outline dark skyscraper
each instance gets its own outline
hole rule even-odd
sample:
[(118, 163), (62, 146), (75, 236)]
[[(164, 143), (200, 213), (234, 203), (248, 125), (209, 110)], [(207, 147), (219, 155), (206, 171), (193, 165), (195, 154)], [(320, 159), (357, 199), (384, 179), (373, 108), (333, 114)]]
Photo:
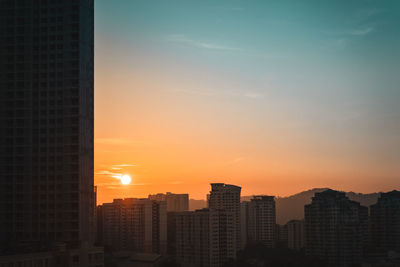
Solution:
[(93, 242), (95, 198), (94, 193), (93, 163), (94, 55), (94, 16), (93, 0), (0, 0), (0, 9), (0, 162), (0, 250), (2, 254), (42, 250), (52, 250), (55, 244), (64, 243), (68, 248), (75, 249), (88, 247)]
[(248, 205), (248, 216), (247, 223), (248, 243), (256, 243), (260, 242), (270, 248), (274, 247), (276, 239), (275, 235), (276, 229), (276, 218), (275, 201), (274, 196), (259, 195), (252, 198)]
[(327, 261), (328, 266), (350, 266), (361, 263), (367, 230), (368, 216), (368, 208), (361, 205), (357, 202), (349, 200), (345, 193), (332, 190), (327, 190), (320, 193), (316, 193), (312, 199), (312, 203), (305, 206), (305, 222), (306, 244), (306, 253), (311, 256), (315, 256)]
[(386, 193), (381, 193), (381, 194), (376, 204), (370, 206), (371, 239), (373, 247), (384, 254), (391, 250), (400, 251), (400, 191), (393, 191)]
[(223, 210), (228, 212), (232, 212), (234, 217), (235, 233), (236, 237), (234, 241), (237, 250), (241, 249), (241, 245), (240, 222), (241, 218), (240, 217), (240, 208), (241, 210), (240, 201), (241, 187), (233, 185), (221, 183), (211, 183), (211, 190), (209, 195), (209, 199), (208, 203), (211, 210)]

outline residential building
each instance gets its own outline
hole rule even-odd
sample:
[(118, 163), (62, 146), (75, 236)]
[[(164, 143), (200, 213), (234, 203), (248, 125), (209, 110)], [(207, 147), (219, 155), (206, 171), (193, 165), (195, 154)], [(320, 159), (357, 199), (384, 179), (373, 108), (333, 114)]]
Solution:
[(1, 1), (0, 10), (0, 182), (0, 255), (15, 255), (26, 253), (33, 255), (37, 253), (55, 251), (58, 244), (64, 243), (68, 250), (81, 250), (79, 264), (88, 267), (88, 252), (93, 244), (94, 234), (95, 197), (93, 172), (94, 132), (93, 116), (94, 90), (94, 5), (93, 0), (72, 1), (68, 0), (46, 1), (26, 0), (24, 1)]
[(327, 190), (320, 193), (316, 193), (312, 199), (312, 203), (305, 206), (305, 222), (306, 244), (306, 253), (311, 256), (317, 257), (327, 261), (328, 266), (350, 266), (361, 263), (363, 252), (364, 241), (367, 233), (368, 209), (362, 206), (357, 202), (349, 200), (345, 193), (332, 190)]
[(100, 209), (102, 217), (99, 220), (101, 224), (102, 245), (112, 248), (113, 250), (120, 251), (126, 250), (140, 252), (166, 254), (167, 244), (167, 221), (166, 202), (146, 199), (127, 198), (125, 199), (116, 199), (111, 203), (103, 203)]
[(267, 196), (264, 195), (260, 196), (254, 196), (250, 201), (248, 205), (248, 243), (261, 243), (265, 245), (270, 248), (272, 248), (275, 246), (276, 220), (275, 203), (274, 196)]
[(247, 245), (248, 239), (248, 215), (249, 201), (242, 201), (240, 205), (240, 226), (241, 242), (242, 250)]
[(234, 220), (235, 216), (234, 213), (221, 210), (202, 209), (191, 212), (180, 212), (175, 214), (176, 218), (176, 256), (178, 260), (183, 266), (209, 267), (216, 267), (221, 266), (229, 260), (236, 257), (236, 242), (235, 229), (236, 225)]
[(152, 200), (162, 201), (166, 201), (167, 205), (167, 212), (173, 212), (188, 211), (189, 209), (189, 194), (177, 194), (169, 192), (165, 193), (167, 194), (158, 193), (160, 194), (149, 195), (148, 198)]
[(304, 220), (291, 220), (286, 224), (287, 230), (287, 246), (289, 249), (300, 250), (304, 248), (305, 244), (304, 239), (305, 241), (304, 230)]
[(277, 248), (287, 248), (288, 246), (288, 229), (287, 224), (283, 225), (277, 224), (274, 226), (276, 227), (275, 234), (276, 234), (275, 239), (276, 242), (275, 245)]
[(395, 190), (390, 192), (385, 193), (381, 193), (376, 204), (370, 206), (370, 222), (371, 244), (374, 249), (383, 253), (387, 253), (389, 251), (395, 251), (400, 252), (400, 192)]
[(242, 248), (241, 244), (240, 223), (241, 218), (240, 215), (240, 199), (241, 187), (222, 183), (211, 183), (211, 189), (210, 193), (208, 197), (208, 205), (211, 210), (222, 210), (233, 213), (235, 226), (235, 234), (236, 238), (235, 239), (236, 249), (238, 250)]

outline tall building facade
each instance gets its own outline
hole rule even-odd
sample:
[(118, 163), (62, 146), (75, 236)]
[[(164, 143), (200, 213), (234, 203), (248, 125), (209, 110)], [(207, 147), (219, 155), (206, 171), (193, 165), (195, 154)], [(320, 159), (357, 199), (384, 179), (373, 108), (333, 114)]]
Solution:
[(99, 213), (102, 217), (98, 219), (101, 239), (101, 244), (118, 251), (127, 250), (140, 252), (166, 254), (167, 244), (167, 220), (166, 203), (163, 201), (159, 202), (154, 200), (144, 199), (126, 198), (128, 199), (116, 199), (111, 203), (105, 203), (99, 207)]
[(284, 225), (276, 224), (276, 229), (275, 234), (276, 244), (275, 242), (276, 247), (281, 248), (287, 248), (288, 242), (288, 229), (287, 224)]
[(360, 264), (362, 259), (364, 242), (367, 234), (368, 214), (368, 208), (362, 206), (357, 202), (351, 201), (346, 197), (344, 192), (340, 192), (332, 190), (327, 190), (320, 193), (316, 193), (312, 199), (312, 203), (305, 206), (306, 253), (311, 256), (315, 256), (327, 261), (329, 266), (351, 266), (354, 264)]
[(393, 191), (386, 193), (381, 193), (376, 204), (370, 206), (370, 233), (371, 231), (370, 239), (372, 247), (378, 251), (385, 253), (389, 251), (395, 251), (400, 252), (400, 191)]
[(94, 38), (94, 13), (93, 0), (40, 0), (9, 1), (1, 0), (0, 5), (0, 177), (0, 254), (15, 253), (40, 249), (52, 249), (56, 243), (66, 243), (68, 248), (84, 248), (90, 246), (93, 240), (95, 198), (93, 172), (93, 114), (94, 58), (93, 54)]
[(184, 266), (210, 267), (210, 213), (208, 209), (203, 209), (190, 212), (179, 212), (175, 214), (176, 230), (176, 259)]
[(299, 250), (303, 248), (304, 248), (305, 244), (304, 239), (305, 241), (304, 220), (291, 220), (286, 224), (287, 230), (287, 247), (290, 249)]
[(274, 196), (254, 196), (251, 200), (248, 205), (248, 218), (247, 222), (248, 234), (248, 243), (262, 243), (267, 246), (271, 248), (275, 246), (276, 220), (276, 216), (275, 203)]
[(209, 267), (219, 267), (226, 263), (228, 260), (236, 257), (236, 242), (235, 229), (236, 225), (234, 220), (235, 216), (234, 213), (221, 210), (202, 209), (191, 212), (182, 212), (176, 213), (176, 256), (179, 262), (184, 266)]
[(240, 223), (241, 219), (240, 214), (240, 201), (241, 187), (222, 183), (211, 183), (211, 189), (210, 193), (208, 197), (208, 205), (211, 210), (222, 210), (233, 213), (235, 226), (235, 237), (236, 235), (235, 241), (237, 250), (241, 249), (241, 242)]
[(160, 194), (149, 195), (148, 198), (152, 200), (162, 201), (166, 201), (167, 205), (167, 211), (169, 212), (173, 212), (188, 211), (189, 209), (189, 194), (176, 194), (169, 192), (165, 193), (167, 194), (158, 193)]
[(249, 201), (242, 201), (240, 205), (240, 227), (241, 241), (241, 245), (242, 249), (246, 247), (248, 240), (248, 220), (249, 216), (248, 215), (249, 205)]

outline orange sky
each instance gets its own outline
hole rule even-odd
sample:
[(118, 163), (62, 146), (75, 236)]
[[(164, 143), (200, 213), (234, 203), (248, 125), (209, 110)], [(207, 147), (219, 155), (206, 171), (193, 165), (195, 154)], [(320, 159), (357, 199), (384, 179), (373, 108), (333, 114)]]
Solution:
[[(284, 117), (291, 114), (275, 114), (262, 123), (257, 123), (257, 112), (261, 112), (260, 117), (268, 118), (268, 114), (262, 114), (262, 107), (255, 106), (253, 110), (246, 110), (241, 103), (254, 100), (221, 99), (215, 100), (206, 96), (195, 96), (196, 101), (192, 100), (193, 95), (179, 94), (171, 94), (175, 86), (187, 88), (194, 85), (185, 84), (164, 73), (147, 74), (144, 70), (127, 70), (116, 73), (100, 65), (96, 70), (95, 145), (95, 182), (98, 187), (98, 203), (109, 202), (114, 198), (133, 197), (144, 197), (151, 193), (171, 191), (177, 193), (189, 193), (192, 198), (205, 198), (211, 182), (224, 182), (242, 186), (242, 195), (259, 194), (267, 194), (283, 196), (316, 187), (329, 187), (360, 192), (369, 192), (392, 189), (391, 184), (384, 184), (376, 177), (384, 177), (389, 180), (395, 181), (392, 164), (373, 160), (368, 156), (371, 148), (352, 143), (352, 152), (346, 148), (350, 140), (340, 140), (341, 146), (334, 142), (324, 142), (321, 138), (329, 136), (328, 132), (316, 133), (288, 124)], [(130, 186), (123, 185), (112, 175), (119, 174), (131, 174), (133, 182)], [(116, 94), (115, 86), (124, 94)]]

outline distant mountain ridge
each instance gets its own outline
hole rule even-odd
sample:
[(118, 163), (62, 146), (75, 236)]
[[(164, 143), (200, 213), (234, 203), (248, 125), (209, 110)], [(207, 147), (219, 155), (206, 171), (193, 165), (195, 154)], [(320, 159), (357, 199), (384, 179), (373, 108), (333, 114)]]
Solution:
[[(276, 219), (278, 224), (285, 224), (289, 221), (293, 219), (304, 219), (304, 205), (311, 203), (312, 197), (317, 193), (322, 192), (330, 188), (315, 188), (287, 197), (276, 197)], [(349, 192), (345, 192), (347, 197), (351, 200), (359, 202), (362, 205), (368, 207), (371, 205), (376, 203), (380, 193), (372, 193), (368, 194)], [(252, 196), (243, 196), (242, 201), (246, 200), (250, 200)]]
[[(311, 203), (311, 200), (315, 193), (322, 192), (330, 188), (315, 188), (305, 191), (304, 191), (288, 197), (276, 197), (276, 219), (278, 224), (285, 224), (289, 221), (293, 219), (304, 219), (304, 205)], [(345, 192), (349, 199), (358, 202), (362, 205), (368, 207), (373, 204), (375, 204), (379, 196), (379, 193), (373, 193), (367, 194), (351, 192)], [(194, 210), (204, 208), (207, 206), (207, 202), (205, 200), (201, 200), (189, 199), (189, 209)], [(249, 201), (253, 196), (242, 196), (241, 199), (243, 201)]]

